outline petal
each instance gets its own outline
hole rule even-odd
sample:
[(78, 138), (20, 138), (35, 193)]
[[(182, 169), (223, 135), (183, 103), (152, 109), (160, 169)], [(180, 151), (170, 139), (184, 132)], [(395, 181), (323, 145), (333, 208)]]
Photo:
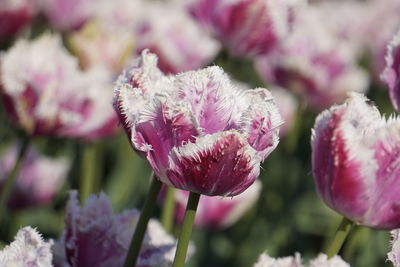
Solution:
[(390, 97), (393, 105), (396, 110), (400, 112), (400, 75), (399, 71), (400, 67), (400, 30), (393, 38), (387, 48), (386, 61), (386, 67), (381, 76), (381, 79), (386, 83), (389, 88)]
[(253, 149), (248, 144), (244, 137), (236, 131), (232, 130), (198, 138), (194, 143), (189, 143), (180, 147), (172, 149), (170, 156), (170, 168), (167, 173), (167, 177), (165, 183), (172, 185), (178, 188), (210, 196), (219, 195), (233, 196), (239, 194), (248, 188), (255, 180), (259, 173), (260, 160)]
[(300, 254), (296, 253), (294, 257), (292, 256), (285, 257), (281, 258), (274, 258), (270, 257), (267, 253), (262, 253), (253, 267), (303, 267), (303, 266)]
[(394, 266), (395, 267), (399, 267), (400, 265), (400, 230), (398, 229), (396, 230), (391, 231), (391, 250), (388, 254), (388, 258), (392, 263)]
[(283, 122), (278, 109), (270, 92), (264, 89), (247, 90), (243, 97), (247, 99), (247, 105), (246, 110), (242, 111), (242, 116), (240, 120), (240, 131), (247, 136), (248, 143), (256, 150), (258, 151), (261, 158), (264, 159), (275, 149), (279, 141), (279, 128)]
[(138, 120), (135, 125), (132, 135), (132, 142), (134, 146), (138, 151), (142, 151), (147, 154), (147, 158), (158, 176), (164, 176), (163, 171), (168, 168), (168, 156), (172, 148), (176, 146), (180, 146), (184, 143), (194, 141), (195, 137), (199, 135), (200, 131), (196, 121), (191, 112), (187, 104), (183, 102), (175, 102), (167, 96), (158, 95), (154, 98), (153, 102), (148, 105), (138, 116)]
[(335, 256), (328, 259), (327, 255), (323, 254), (319, 254), (318, 257), (310, 261), (309, 267), (350, 267), (350, 266), (347, 262), (343, 261), (343, 260), (340, 256), (336, 255)]
[(235, 103), (234, 92), (237, 89), (233, 87), (228, 77), (221, 68), (214, 66), (200, 70), (188, 72), (177, 75), (173, 82), (174, 93), (177, 98), (190, 103), (192, 111), (205, 133), (210, 134), (225, 130), (230, 121)]
[(347, 217), (356, 221), (360, 222), (368, 209), (371, 196), (369, 188), (373, 188), (376, 168), (376, 164), (373, 158), (373, 151), (370, 147), (372, 141), (370, 137), (374, 135), (376, 130), (383, 125), (378, 109), (368, 104), (367, 100), (364, 96), (354, 93), (352, 93), (346, 103), (340, 106), (335, 106), (319, 115), (316, 121), (313, 132), (311, 141), (312, 145), (312, 160), (314, 180), (316, 184), (318, 194), (325, 202), (330, 207)]

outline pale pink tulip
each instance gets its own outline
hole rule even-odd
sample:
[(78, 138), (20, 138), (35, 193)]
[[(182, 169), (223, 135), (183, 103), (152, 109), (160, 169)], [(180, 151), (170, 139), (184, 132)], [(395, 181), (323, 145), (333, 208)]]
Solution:
[(141, 57), (132, 68), (119, 77), (115, 91), (114, 106), (135, 150), (146, 157), (158, 178), (166, 184), (181, 189), (211, 196), (219, 195), (232, 196), (239, 194), (249, 187), (258, 176), (261, 162), (274, 150), (278, 143), (279, 127), (282, 121), (271, 94), (265, 89), (241, 90), (234, 86), (221, 68), (215, 66), (196, 71), (187, 72), (174, 76), (164, 76), (157, 66), (157, 56), (144, 50)]
[[(66, 229), (60, 241), (57, 245), (55, 253), (58, 253), (56, 266), (62, 266), (85, 267), (89, 266), (106, 267), (122, 267), (127, 254), (130, 242), (139, 217), (139, 212), (135, 210), (128, 210), (118, 214), (113, 214), (111, 205), (107, 196), (103, 192), (98, 196), (92, 196), (87, 199), (82, 207), (78, 206), (77, 191), (70, 192), (70, 197), (66, 212)], [(176, 246), (175, 240), (163, 230), (162, 226), (156, 220), (151, 220), (147, 230), (137, 264), (138, 267), (166, 267), (171, 265), (174, 257)], [(193, 247), (190, 246), (189, 254), (193, 253)]]
[(281, 258), (274, 258), (270, 257), (267, 253), (262, 253), (257, 262), (253, 267), (306, 267), (304, 266), (313, 267), (350, 267), (350, 265), (341, 259), (341, 257), (337, 255), (329, 259), (325, 254), (319, 254), (317, 258), (311, 260), (308, 265), (303, 265), (300, 253), (296, 253), (294, 257), (290, 256)]
[(391, 250), (388, 254), (388, 258), (392, 263), (394, 267), (400, 267), (400, 229), (396, 229), (391, 232)]
[(50, 135), (88, 140), (93, 140), (113, 134), (117, 131), (117, 118), (111, 104), (112, 100), (112, 79), (109, 73), (103, 69), (96, 68), (83, 73), (79, 69), (76, 59), (70, 55), (62, 45), (61, 40), (58, 36), (44, 35), (33, 41), (20, 40), (7, 52), (3, 56), (0, 61), (1, 92), (5, 109), (12, 120), (31, 135)]
[[(70, 163), (66, 158), (52, 158), (40, 155), (37, 151), (31, 148), (25, 156), (18, 174), (9, 203), (14, 208), (25, 208), (48, 204), (51, 202), (63, 184), (68, 174)], [(14, 146), (4, 152), (0, 159), (0, 188), (1, 188), (7, 176), (15, 164), (18, 152), (17, 146)]]

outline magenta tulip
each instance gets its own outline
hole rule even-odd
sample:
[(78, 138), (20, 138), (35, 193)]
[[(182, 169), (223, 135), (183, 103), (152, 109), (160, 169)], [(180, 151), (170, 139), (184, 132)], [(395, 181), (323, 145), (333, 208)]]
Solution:
[(397, 190), (400, 185), (399, 167), (397, 166), (398, 152), (400, 148), (400, 122), (398, 118), (392, 118), (388, 120), (381, 116), (378, 110), (363, 95), (352, 93), (344, 104), (335, 106), (321, 113), (316, 120), (311, 140), (312, 146), (312, 164), (314, 179), (318, 194), (329, 207), (358, 224), (380, 229), (392, 229), (400, 227), (400, 195)]
[(282, 122), (277, 108), (270, 92), (265, 89), (240, 90), (234, 86), (221, 68), (215, 66), (196, 71), (187, 72), (174, 76), (164, 76), (157, 67), (157, 56), (144, 51), (139, 61), (128, 71), (119, 77), (116, 88), (114, 104), (134, 149), (146, 157), (158, 178), (168, 185), (181, 189), (211, 196), (219, 195), (226, 196), (233, 196), (241, 193), (251, 185), (259, 174), (260, 164), (277, 146), (279, 138), (279, 127)]

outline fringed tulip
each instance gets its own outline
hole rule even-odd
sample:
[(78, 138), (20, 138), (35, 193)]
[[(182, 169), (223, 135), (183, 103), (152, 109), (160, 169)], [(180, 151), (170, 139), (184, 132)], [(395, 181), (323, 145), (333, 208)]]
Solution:
[(31, 21), (36, 12), (36, 9), (34, 0), (21, 0), (17, 1), (13, 0), (2, 0), (0, 3), (0, 42), (3, 42), (8, 39), (11, 38), (20, 31)]
[(45, 242), (41, 236), (36, 230), (29, 227), (25, 227), (20, 229), (15, 237), (15, 240), (8, 246), (7, 246), (2, 250), (0, 250), (0, 266), (9, 267), (13, 266), (18, 267), (26, 267), (30, 266), (41, 267), (48, 267), (52, 266), (52, 255), (51, 250), (52, 242)]
[(294, 257), (290, 256), (282, 258), (271, 258), (268, 254), (264, 253), (260, 255), (260, 256), (257, 262), (253, 267), (306, 267), (304, 266), (313, 267), (350, 267), (350, 265), (342, 260), (340, 256), (335, 256), (329, 259), (325, 254), (321, 254), (316, 258), (311, 260), (308, 265), (303, 265), (300, 254), (296, 253)]
[(381, 76), (381, 78), (389, 88), (390, 98), (393, 105), (396, 110), (400, 113), (400, 30), (394, 37), (388, 46), (387, 50), (386, 61), (386, 67), (384, 71)]
[(352, 93), (344, 104), (335, 106), (323, 112), (317, 117), (311, 139), (312, 149), (312, 169), (318, 194), (329, 207), (358, 224), (379, 229), (392, 229), (400, 227), (400, 195), (398, 191), (400, 184), (399, 167), (397, 163), (400, 146), (400, 118), (392, 118), (387, 120), (381, 116), (378, 110), (370, 101), (360, 94)]
[(168, 77), (163, 75), (157, 67), (157, 56), (144, 50), (141, 57), (131, 69), (119, 77), (115, 91), (114, 106), (135, 150), (146, 156), (156, 175), (163, 183), (180, 189), (211, 196), (235, 196), (247, 189), (259, 175), (260, 163), (274, 150), (278, 143), (279, 127), (282, 122), (278, 110), (270, 93), (267, 89), (240, 90), (234, 86), (222, 69), (216, 66)]
[(293, 15), (293, 11), (292, 6), (295, 1), (279, 0), (238, 0), (234, 1), (214, 0), (192, 0), (189, 9), (196, 19), (218, 39), (222, 42), (233, 55), (244, 57), (250, 57), (267, 53), (278, 44), (280, 40), (286, 36), (291, 27), (290, 22)]
[(392, 263), (394, 267), (400, 267), (400, 229), (396, 229), (398, 230), (393, 230), (391, 233), (391, 250), (388, 254), (388, 258)]
[(256, 68), (261, 78), (267, 83), (274, 83), (285, 88), (289, 89), (302, 96), (305, 102), (315, 109), (323, 109), (337, 102), (343, 101), (346, 97), (348, 91), (364, 92), (368, 85), (368, 78), (366, 73), (362, 69), (357, 66), (357, 56), (351, 44), (333, 34), (323, 23), (313, 10), (305, 7), (302, 12), (298, 11), (298, 15), (296, 18), (296, 26), (290, 36), (283, 41), (280, 46), (269, 54), (256, 60)]
[[(65, 251), (65, 255), (57, 255), (57, 262), (56, 266), (62, 266), (85, 267), (89, 266), (106, 267), (122, 267), (127, 253), (131, 237), (136, 226), (137, 221), (139, 217), (139, 212), (135, 210), (125, 211), (119, 214), (113, 214), (110, 202), (107, 196), (103, 192), (98, 196), (91, 196), (85, 202), (83, 207), (78, 206), (77, 191), (70, 192), (70, 197), (66, 211), (66, 229), (61, 239), (61, 243), (57, 244), (59, 253), (62, 247)], [(175, 240), (165, 232), (157, 221), (151, 219), (142, 247), (137, 264), (138, 267), (157, 267), (170, 266), (174, 256), (176, 244)]]
[(139, 52), (146, 48), (159, 56), (159, 68), (165, 73), (171, 73), (176, 74), (184, 71), (193, 70), (203, 67), (212, 61), (218, 52), (220, 47), (218, 43), (206, 34), (201, 28), (185, 11), (182, 5), (174, 4), (167, 2), (149, 2), (146, 6), (137, 27), (137, 49)]
[(1, 92), (5, 109), (12, 120), (31, 135), (50, 135), (88, 140), (93, 140), (113, 134), (117, 131), (117, 118), (111, 104), (112, 98), (112, 81), (107, 71), (100, 69), (95, 69), (85, 72), (81, 72), (78, 67), (77, 62), (63, 47), (59, 36), (44, 35), (33, 41), (22, 40), (16, 43), (1, 59), (0, 64)]
[[(40, 155), (34, 150), (30, 149), (25, 156), (20, 170), (17, 177), (16, 183), (13, 189), (9, 203), (14, 208), (27, 208), (39, 205), (49, 204), (63, 184), (66, 178), (70, 165), (67, 159), (63, 158), (51, 158)], [(18, 151), (17, 147), (13, 147), (6, 150), (0, 159), (0, 188), (2, 188), (4, 181), (14, 165), (17, 157)]]
[[(194, 224), (198, 227), (217, 229), (229, 227), (235, 223), (255, 204), (259, 197), (261, 190), (261, 182), (257, 181), (252, 185), (243, 193), (233, 198), (229, 197), (222, 198), (217, 196), (211, 197), (204, 196), (200, 200), (197, 210)], [(190, 192), (178, 190), (175, 194), (176, 204), (176, 217), (179, 222), (182, 222), (184, 216), (185, 208), (188, 198)]]

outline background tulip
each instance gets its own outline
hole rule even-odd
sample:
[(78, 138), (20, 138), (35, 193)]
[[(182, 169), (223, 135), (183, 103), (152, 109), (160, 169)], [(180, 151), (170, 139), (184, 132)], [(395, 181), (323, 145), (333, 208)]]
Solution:
[[(261, 181), (255, 181), (246, 191), (239, 195), (234, 197), (226, 197), (222, 198), (217, 196), (215, 197), (211, 197), (205, 196), (201, 198), (197, 209), (195, 221), (195, 226), (214, 229), (225, 228), (230, 226), (237, 222), (248, 210), (252, 208), (258, 199), (261, 191)], [(189, 193), (190, 192), (179, 190), (175, 192), (176, 206), (176, 217), (179, 222), (182, 222)]]
[(22, 40), (16, 43), (1, 59), (0, 65), (1, 73), (1, 90), (4, 106), (10, 118), (31, 135), (52, 135), (62, 137), (71, 137), (92, 140), (113, 134), (117, 129), (117, 119), (110, 103), (112, 98), (111, 79), (107, 71), (98, 68), (85, 72), (79, 70), (76, 59), (71, 56), (62, 45), (60, 38), (56, 36), (44, 35), (33, 41)]
[(400, 231), (398, 228), (397, 230), (393, 230), (391, 233), (391, 250), (388, 254), (388, 258), (392, 263), (394, 267), (399, 267), (400, 265)]
[(400, 184), (396, 162), (399, 145), (399, 135), (400, 123), (398, 118), (392, 118), (386, 121), (375, 107), (362, 95), (353, 93), (344, 104), (333, 107), (319, 115), (316, 120), (311, 140), (312, 148), (312, 164), (314, 179), (318, 194), (329, 207), (351, 220), (359, 224), (380, 229), (392, 229), (400, 227), (400, 210), (398, 206), (400, 196), (397, 190)]
[[(16, 184), (13, 189), (9, 203), (13, 208), (24, 208), (47, 204), (51, 202), (65, 181), (70, 165), (69, 161), (65, 158), (52, 158), (41, 155), (31, 147), (25, 156), (20, 170), (17, 177)], [(2, 157), (0, 159), (0, 189), (2, 185), (8, 174), (11, 170), (15, 163), (18, 151), (16, 146), (8, 149), (2, 153)]]
[(144, 51), (141, 58), (133, 68), (119, 78), (115, 91), (114, 104), (135, 149), (146, 156), (156, 175), (162, 182), (177, 188), (211, 196), (218, 195), (234, 196), (241, 193), (253, 183), (259, 173), (259, 165), (274, 149), (278, 143), (279, 127), (282, 123), (278, 110), (270, 93), (266, 89), (240, 90), (234, 87), (225, 73), (219, 67), (211, 67), (197, 71), (183, 73), (173, 77), (165, 77), (157, 67), (157, 56)]

